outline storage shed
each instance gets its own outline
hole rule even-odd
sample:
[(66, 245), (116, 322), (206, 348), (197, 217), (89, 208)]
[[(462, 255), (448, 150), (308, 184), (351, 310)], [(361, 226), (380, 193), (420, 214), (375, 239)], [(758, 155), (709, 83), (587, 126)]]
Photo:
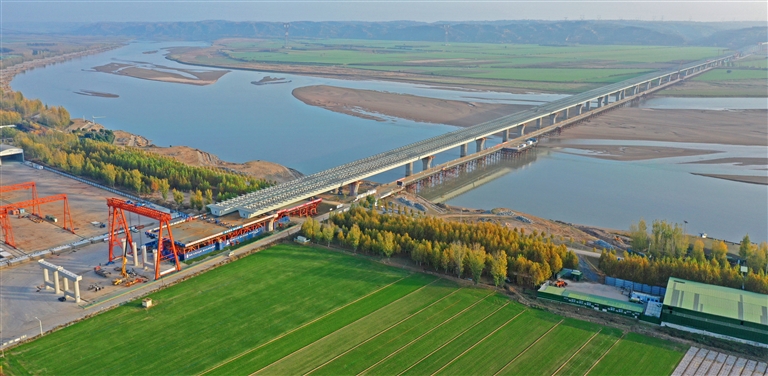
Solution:
[(662, 325), (693, 332), (706, 334), (752, 344), (768, 348), (768, 295), (690, 281), (670, 277), (664, 298), (661, 319)]

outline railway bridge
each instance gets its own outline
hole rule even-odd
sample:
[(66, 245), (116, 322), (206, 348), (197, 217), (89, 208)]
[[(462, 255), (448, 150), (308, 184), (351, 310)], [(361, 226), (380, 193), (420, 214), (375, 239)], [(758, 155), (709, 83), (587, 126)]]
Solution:
[(446, 150), (459, 147), (462, 158), (467, 155), (471, 143), (475, 142), (475, 150), (479, 152), (485, 149), (485, 140), (492, 135), (501, 134), (503, 141), (508, 141), (513, 130), (523, 133), (526, 125), (534, 125), (539, 129), (545, 125), (553, 125), (570, 117), (598, 109), (609, 104), (671, 82), (684, 79), (688, 76), (730, 62), (734, 56), (724, 56), (714, 59), (690, 63), (673, 70), (664, 70), (643, 75), (554, 101), (494, 120), (440, 135), (309, 175), (284, 183), (217, 203), (208, 205), (213, 215), (221, 216), (238, 211), (242, 217), (248, 218), (265, 214), (291, 203), (348, 186), (352, 195), (356, 195), (360, 180), (405, 165), (405, 176), (413, 175), (413, 164), (421, 160), (426, 171), (435, 155)]

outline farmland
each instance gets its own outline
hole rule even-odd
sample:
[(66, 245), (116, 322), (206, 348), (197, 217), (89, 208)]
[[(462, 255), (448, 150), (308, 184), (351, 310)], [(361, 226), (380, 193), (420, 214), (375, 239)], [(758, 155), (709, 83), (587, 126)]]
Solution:
[(715, 56), (720, 52), (717, 48), (697, 47), (640, 46), (587, 46), (581, 45), (551, 46), (478, 43), (451, 43), (349, 40), (340, 39), (322, 40), (291, 40), (285, 49), (281, 40), (253, 40), (233, 39), (217, 41), (212, 47), (196, 49), (180, 49), (171, 54), (171, 58), (188, 63), (235, 68), (257, 69), (300, 74), (358, 76), (395, 80), (542, 90), (566, 92), (578, 92), (605, 84), (616, 82), (658, 69), (678, 66), (681, 62), (697, 60)]
[(299, 245), (278, 245), (150, 295), (157, 305), (146, 311), (137, 300), (6, 352), (3, 370), (9, 374), (203, 374), (218, 375), (241, 374), (391, 375), (400, 374), (633, 374), (670, 374), (687, 348), (602, 326), (563, 317), (523, 306), (489, 290), (459, 285), (452, 281), (388, 266), (363, 258)]

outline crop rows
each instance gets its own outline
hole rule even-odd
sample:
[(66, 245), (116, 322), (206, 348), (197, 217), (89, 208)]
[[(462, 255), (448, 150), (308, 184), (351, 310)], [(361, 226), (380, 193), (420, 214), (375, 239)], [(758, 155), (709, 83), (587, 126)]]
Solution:
[(158, 306), (144, 311), (134, 302), (10, 351), (10, 374), (121, 374), (126, 373), (227, 375), (231, 374), (292, 375), (389, 375), (524, 374), (528, 375), (613, 374), (662, 374), (673, 369), (686, 350), (631, 333), (623, 337), (620, 331), (524, 307), (488, 290), (457, 286), (454, 282), (422, 274), (412, 274), (362, 259), (306, 247), (282, 245), (261, 252), (152, 295)]

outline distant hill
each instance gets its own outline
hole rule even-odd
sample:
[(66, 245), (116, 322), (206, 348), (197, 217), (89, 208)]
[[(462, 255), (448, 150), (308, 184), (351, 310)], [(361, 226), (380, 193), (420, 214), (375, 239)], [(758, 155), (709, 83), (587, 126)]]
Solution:
[[(448, 22), (426, 23), (410, 21), (376, 22), (333, 21), (323, 22), (291, 22), (290, 35), (294, 38), (338, 38), (372, 40), (445, 41), (444, 25), (449, 25), (448, 40), (452, 42), (514, 43), (560, 45), (573, 44), (671, 45), (676, 46), (691, 45), (733, 47), (749, 45), (768, 40), (768, 28), (757, 22), (733, 22), (711, 23), (692, 22), (604, 21), (542, 21), (523, 20), (517, 21), (463, 22)], [(152, 22), (98, 23), (74, 26), (69, 33), (78, 35), (121, 36), (145, 39), (177, 39), (210, 41), (227, 37), (264, 38), (282, 38), (284, 34), (283, 22), (255, 22), (202, 21), (198, 22)]]

